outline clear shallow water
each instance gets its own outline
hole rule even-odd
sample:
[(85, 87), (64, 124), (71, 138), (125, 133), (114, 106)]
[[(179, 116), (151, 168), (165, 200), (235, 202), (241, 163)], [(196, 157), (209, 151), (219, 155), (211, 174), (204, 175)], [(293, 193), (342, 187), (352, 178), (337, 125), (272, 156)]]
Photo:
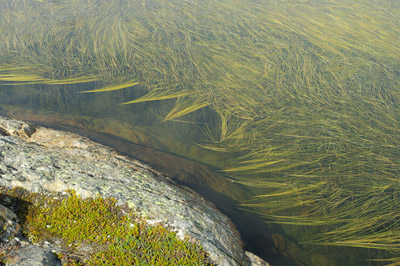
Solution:
[[(91, 136), (104, 133), (153, 149), (140, 153), (143, 158), (173, 174), (183, 183), (193, 187), (214, 201), (237, 222), (250, 248), (268, 259), (274, 254), (307, 265), (353, 265), (380, 264), (364, 260), (370, 258), (400, 258), (399, 238), (400, 158), (400, 6), (398, 1), (343, 0), (301, 0), (297, 1), (259, 0), (228, 1), (222, 0), (185, 1), (175, 0), (112, 0), (108, 1), (64, 0), (16, 0), (0, 2), (0, 94), (1, 112), (18, 118), (45, 122), (57, 127), (83, 130)], [(268, 224), (244, 211), (233, 209), (237, 202), (259, 213)], [(238, 186), (225, 181), (225, 177), (239, 180), (247, 186)], [(160, 158), (170, 158), (157, 161), (151, 154), (156, 151), (164, 152)], [(393, 253), (361, 249), (355, 247), (386, 249)], [(212, 169), (192, 165), (193, 161), (204, 163)], [(247, 232), (246, 221), (258, 221)], [(277, 259), (275, 265), (289, 265), (288, 261)], [(324, 245), (348, 246), (346, 248), (332, 248)], [(191, 159), (179, 164), (177, 158)], [(116, 146), (122, 150), (126, 144)]]
[[(379, 252), (370, 254), (361, 249), (343, 248), (321, 248), (313, 245), (305, 246), (299, 245), (291, 235), (299, 235), (313, 234), (307, 227), (289, 227), (284, 230), (279, 225), (266, 223), (260, 216), (239, 207), (240, 203), (249, 200), (255, 195), (259, 194), (262, 190), (233, 183), (220, 171), (221, 167), (228, 166), (223, 161), (230, 161), (231, 157), (217, 153), (205, 152), (193, 143), (200, 143), (205, 136), (200, 124), (189, 125), (180, 123), (176, 126), (171, 123), (161, 123), (150, 105), (138, 110), (115, 105), (119, 98), (114, 102), (104, 95), (93, 98), (77, 93), (82, 87), (57, 88), (36, 86), (39, 90), (32, 87), (19, 88), (4, 86), (0, 87), (0, 94), (8, 97), (0, 97), (0, 114), (63, 130), (74, 132), (88, 137), (105, 145), (112, 147), (120, 152), (140, 160), (171, 176), (177, 183), (190, 187), (215, 204), (222, 212), (232, 219), (238, 228), (248, 250), (258, 255), (275, 266), (299, 265), (384, 265), (377, 262), (367, 262), (366, 259), (378, 256)], [(185, 133), (182, 138), (177, 138), (184, 130), (192, 134)]]

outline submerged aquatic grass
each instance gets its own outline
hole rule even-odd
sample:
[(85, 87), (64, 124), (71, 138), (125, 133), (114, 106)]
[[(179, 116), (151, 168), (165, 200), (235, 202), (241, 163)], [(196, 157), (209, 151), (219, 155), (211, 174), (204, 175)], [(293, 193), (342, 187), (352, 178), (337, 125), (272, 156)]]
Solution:
[(0, 80), (1, 84), (36, 83), (50, 84), (91, 81), (103, 85), (95, 88), (88, 87), (87, 92), (97, 93), (125, 89), (146, 89), (149, 93), (141, 98), (127, 100), (124, 104), (175, 99), (169, 113), (164, 114), (164, 120), (175, 120), (206, 107), (217, 114), (219, 133), (211, 135), (209, 143), (200, 143), (204, 148), (238, 154), (237, 163), (224, 171), (232, 178), (247, 185), (266, 189), (264, 194), (242, 204), (279, 223), (320, 226), (320, 234), (311, 241), (322, 244), (387, 249), (399, 255), (400, 227), (399, 223), (400, 121), (400, 2), (391, 0), (378, 1), (356, 0), (291, 1), (263, 0), (229, 1), (211, 0), (201, 1), (155, 0), (89, 1), (81, 0), (41, 1), (17, 0), (0, 3), (0, 23), (2, 34), (0, 38)]

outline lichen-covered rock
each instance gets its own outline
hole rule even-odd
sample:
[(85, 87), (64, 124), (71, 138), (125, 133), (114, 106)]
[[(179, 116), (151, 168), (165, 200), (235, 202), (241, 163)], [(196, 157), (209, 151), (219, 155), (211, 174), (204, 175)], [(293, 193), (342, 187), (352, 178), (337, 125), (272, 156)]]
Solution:
[(150, 222), (160, 222), (173, 228), (178, 232), (178, 236), (188, 236), (198, 241), (209, 254), (211, 259), (219, 265), (248, 265), (248, 258), (245, 253), (239, 234), (230, 220), (218, 211), (215, 207), (192, 190), (178, 185), (165, 176), (146, 165), (125, 156), (119, 154), (111, 149), (78, 135), (36, 126), (32, 126), (22, 122), (0, 117), (0, 185), (11, 187), (20, 186), (32, 192), (39, 192), (44, 191), (57, 192), (73, 189), (80, 195), (84, 197), (102, 196), (116, 198), (119, 202), (137, 210), (142, 216)]
[(32, 245), (23, 246), (18, 248), (19, 249), (14, 250), (7, 256), (6, 261), (6, 266), (61, 266), (61, 261), (48, 249)]

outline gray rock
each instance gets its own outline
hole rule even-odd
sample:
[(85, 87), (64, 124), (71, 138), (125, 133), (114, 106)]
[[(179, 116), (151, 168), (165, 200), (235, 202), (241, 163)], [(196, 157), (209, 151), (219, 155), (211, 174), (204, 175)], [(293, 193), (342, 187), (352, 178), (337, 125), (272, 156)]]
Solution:
[(0, 120), (1, 120), (0, 131), (0, 135), (7, 136), (11, 135), (13, 136), (25, 138), (29, 138), (36, 130), (36, 126), (31, 124), (26, 123), (21, 121), (15, 120), (9, 118), (1, 117)]
[(250, 252), (246, 251), (245, 254), (246, 258), (245, 259), (245, 265), (252, 266), (270, 266), (270, 264), (266, 262), (265, 261), (254, 254)]
[(9, 135), (8, 131), (0, 127), (0, 135), (6, 136)]
[(178, 185), (162, 174), (138, 161), (119, 154), (111, 149), (78, 135), (70, 133), (26, 124), (22, 122), (0, 117), (0, 126), (3, 130), (0, 136), (0, 185), (11, 187), (19, 186), (31, 191), (38, 192), (42, 191), (57, 192), (73, 189), (83, 197), (92, 197), (96, 196), (116, 198), (120, 204), (126, 204), (130, 207), (135, 209), (150, 223), (160, 222), (174, 229), (180, 237), (189, 236), (199, 242), (210, 255), (211, 260), (219, 265), (248, 265), (249, 259), (245, 252), (240, 236), (232, 222), (217, 210), (215, 206), (190, 189)]
[[(4, 259), (5, 265), (12, 266), (61, 266), (61, 263), (55, 255), (50, 252), (50, 250), (31, 245), (25, 242), (21, 242), (17, 235), (20, 235), (19, 227), (16, 221), (17, 217), (13, 211), (0, 204), (0, 228), (1, 250), (7, 253)], [(24, 247), (20, 245), (24, 243)]]
[(32, 245), (27, 245), (19, 248), (10, 252), (6, 258), (6, 266), (61, 266), (61, 262), (50, 250), (36, 246)]
[(10, 240), (17, 235), (18, 231), (16, 220), (17, 217), (15, 213), (11, 210), (0, 204), (0, 238), (1, 242), (6, 242)]
[(6, 220), (10, 220), (15, 219), (17, 218), (16, 214), (11, 210), (0, 204), (0, 217)]

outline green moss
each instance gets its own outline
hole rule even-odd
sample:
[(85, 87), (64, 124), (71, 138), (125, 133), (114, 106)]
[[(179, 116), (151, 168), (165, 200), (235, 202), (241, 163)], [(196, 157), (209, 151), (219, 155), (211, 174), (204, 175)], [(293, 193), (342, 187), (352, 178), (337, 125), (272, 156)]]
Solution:
[[(176, 233), (170, 231), (161, 225), (151, 226), (137, 216), (129, 209), (118, 206), (116, 199), (91, 198), (83, 199), (70, 190), (66, 195), (41, 195), (27, 192), (21, 189), (3, 190), (3, 194), (10, 198), (19, 198), (30, 203), (24, 211), (18, 211), (18, 215), (24, 215), (24, 233), (35, 242), (60, 240), (63, 247), (69, 253), (59, 255), (67, 265), (211, 265), (205, 251), (198, 245), (186, 239), (182, 240), (176, 237)], [(88, 259), (79, 259), (83, 257)]]

